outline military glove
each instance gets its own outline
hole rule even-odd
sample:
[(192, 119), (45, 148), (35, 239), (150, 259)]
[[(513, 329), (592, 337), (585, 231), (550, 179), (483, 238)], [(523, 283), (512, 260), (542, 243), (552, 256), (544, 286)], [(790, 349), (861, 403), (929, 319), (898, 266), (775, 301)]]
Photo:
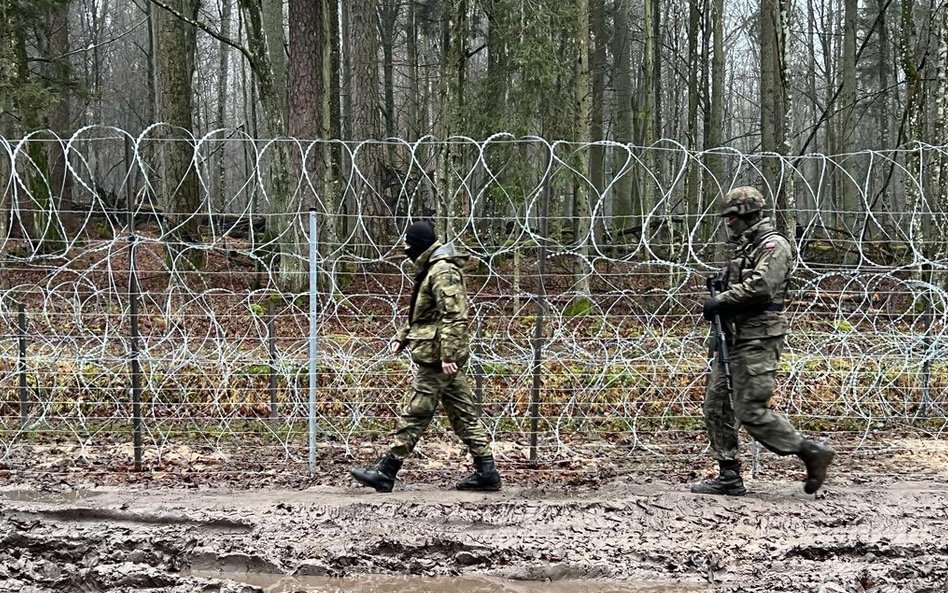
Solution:
[(703, 315), (705, 320), (709, 321), (713, 321), (715, 314), (723, 313), (724, 308), (724, 304), (715, 298), (707, 298), (703, 304)]

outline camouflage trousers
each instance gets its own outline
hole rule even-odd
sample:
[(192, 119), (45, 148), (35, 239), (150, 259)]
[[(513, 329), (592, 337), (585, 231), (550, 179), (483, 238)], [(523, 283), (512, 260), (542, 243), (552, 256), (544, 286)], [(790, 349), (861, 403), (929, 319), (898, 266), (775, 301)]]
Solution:
[(767, 404), (775, 392), (775, 376), (783, 343), (783, 337), (745, 340), (729, 345), (730, 365), (733, 387), (733, 404), (728, 395), (725, 375), (719, 354), (715, 355), (704, 403), (704, 417), (715, 459), (719, 461), (737, 460), (739, 456), (738, 429), (742, 424), (754, 438), (768, 449), (779, 455), (797, 454), (800, 449), (802, 437), (784, 416), (770, 409)]
[(442, 403), (453, 430), (468, 448), (472, 456), (492, 456), (489, 437), (479, 419), (479, 408), (475, 401), (463, 367), (453, 374), (444, 374), (439, 367), (419, 366), (415, 374), (411, 392), (403, 403), (391, 453), (398, 459), (403, 460), (411, 454), (419, 439), (430, 423), (440, 402)]

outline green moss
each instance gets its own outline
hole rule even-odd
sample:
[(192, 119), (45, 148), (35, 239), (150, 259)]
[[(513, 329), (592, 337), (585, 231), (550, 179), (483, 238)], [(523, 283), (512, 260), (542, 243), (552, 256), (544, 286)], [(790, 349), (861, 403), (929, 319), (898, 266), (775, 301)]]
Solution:
[(563, 315), (571, 317), (587, 315), (594, 307), (592, 300), (585, 297), (580, 297), (572, 300), (563, 311)]

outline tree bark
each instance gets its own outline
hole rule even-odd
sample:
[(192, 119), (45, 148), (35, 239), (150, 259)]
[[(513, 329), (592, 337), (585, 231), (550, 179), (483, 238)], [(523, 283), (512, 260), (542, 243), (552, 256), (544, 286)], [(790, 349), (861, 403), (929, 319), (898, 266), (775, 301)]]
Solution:
[(782, 229), (786, 227), (785, 220), (786, 209), (785, 204), (786, 196), (780, 191), (781, 183), (781, 163), (778, 155), (786, 153), (786, 108), (787, 110), (784, 64), (784, 15), (781, 3), (785, 0), (761, 0), (761, 80), (760, 84), (761, 106), (761, 150), (766, 153), (771, 153), (764, 157), (762, 169), (764, 180), (763, 194), (772, 200), (778, 211), (777, 226)]
[[(614, 77), (616, 102), (615, 107), (615, 141), (624, 145), (630, 152), (633, 139), (632, 106), (632, 88), (629, 16), (629, 0), (615, 0), (613, 19), (615, 28), (613, 33)], [(617, 150), (615, 156), (616, 175), (614, 205), (614, 227), (618, 235), (627, 230), (631, 230), (635, 222), (634, 217), (642, 212), (632, 200), (632, 189), (634, 160), (629, 159), (629, 152)]]
[[(591, 48), (590, 52), (591, 96), (591, 107), (589, 137), (592, 142), (601, 142), (604, 138), (604, 118), (603, 101), (605, 85), (605, 74), (607, 66), (606, 49), (608, 34), (606, 29), (605, 8), (605, 0), (590, 0), (590, 9)], [(601, 143), (590, 147), (589, 158), (589, 176), (593, 192), (593, 202), (591, 206), (596, 217), (591, 221), (592, 231), (597, 239), (597, 245), (603, 238), (605, 229), (604, 204), (604, 149)]]
[(590, 0), (578, 0), (577, 24), (575, 36), (577, 47), (577, 56), (575, 64), (575, 95), (577, 103), (577, 125), (576, 130), (579, 160), (578, 169), (584, 176), (574, 180), (574, 210), (576, 217), (574, 237), (577, 255), (574, 265), (574, 284), (577, 294), (585, 298), (590, 294), (588, 257), (589, 234), (591, 227), (591, 217), (589, 195), (590, 164), (589, 159), (590, 153), (587, 146), (592, 124), (592, 102), (589, 65), (590, 52), (589, 48), (590, 32)]
[[(725, 71), (724, 32), (724, 0), (712, 0), (710, 17), (711, 21), (712, 52), (710, 74), (710, 104), (709, 117), (711, 124), (708, 128), (704, 141), (705, 150), (715, 151), (723, 145), (723, 127), (724, 117), (723, 102)], [(721, 190), (720, 186), (724, 181), (724, 170), (722, 158), (712, 152), (706, 153), (707, 177), (704, 186), (704, 205), (712, 206)], [(711, 225), (706, 225), (705, 240), (709, 239)]]
[(415, 1), (409, 1), (406, 22), (406, 38), (408, 93), (406, 100), (407, 115), (406, 128), (406, 140), (410, 142), (416, 141), (420, 134), (421, 127), (419, 114), (421, 110), (420, 104), (421, 100), (419, 83), (418, 44), (418, 36), (416, 22), (417, 14)]
[(467, 64), (466, 46), (468, 29), (468, 0), (452, 0), (444, 5), (446, 19), (442, 23), (442, 45), (444, 52), (442, 67), (441, 104), (442, 117), (437, 136), (443, 141), (436, 183), (439, 189), (437, 214), (440, 236), (452, 239), (460, 232), (459, 221), (464, 215), (463, 206), (456, 190), (454, 173), (459, 162), (458, 149), (446, 141), (464, 128), (462, 117)]
[[(338, 23), (339, 6), (336, 0), (319, 0), (322, 5), (321, 33), (320, 38), (322, 46), (320, 69), (323, 89), (321, 108), (324, 115), (321, 119), (320, 135), (325, 140), (342, 138), (340, 112), (340, 84), (339, 69), (340, 65)], [(332, 220), (327, 221), (326, 250), (335, 249), (347, 231), (348, 222), (344, 214), (339, 174), (341, 152), (337, 142), (326, 146), (322, 153), (324, 177), (323, 182), (323, 192), (328, 211), (333, 214)]]
[[(702, 28), (701, 21), (701, 11), (698, 2), (689, 2), (688, 25), (688, 54), (687, 89), (688, 102), (686, 136), (688, 150), (693, 157), (700, 149), (698, 120), (701, 97), (700, 82), (700, 72), (702, 61), (699, 51), (699, 40)], [(699, 186), (699, 166), (694, 162), (689, 162), (686, 189), (686, 201), (688, 211), (701, 212)]]
[[(856, 141), (855, 128), (856, 121), (855, 112), (857, 75), (856, 70), (856, 42), (857, 0), (845, 0), (843, 40), (841, 58), (841, 86), (837, 124), (839, 129), (838, 138), (846, 153), (855, 152), (854, 142)], [(858, 172), (850, 169), (842, 170), (842, 162), (836, 170), (837, 179), (841, 200), (838, 206), (843, 226), (851, 230), (857, 228), (859, 215), (858, 188), (850, 177), (859, 178)]]
[[(266, 211), (271, 214), (264, 237), (264, 244), (268, 246), (268, 264), (271, 269), (278, 270), (278, 281), (285, 290), (293, 292), (302, 290), (307, 280), (303, 262), (295, 256), (303, 253), (301, 212), (298, 204), (293, 203), (290, 188), (289, 172), (287, 165), (290, 161), (289, 151), (286, 142), (273, 142), (267, 149), (267, 157), (263, 164), (266, 173), (260, 179), (264, 184), (268, 201)], [(243, 13), (247, 35), (247, 52), (260, 94), (260, 99), (267, 128), (275, 137), (286, 136), (286, 120), (283, 107), (286, 89), (275, 86), (267, 39), (264, 32), (261, 0), (238, 0)]]
[(50, 143), (47, 148), (49, 164), (49, 175), (52, 198), (67, 237), (73, 234), (79, 226), (76, 216), (76, 207), (72, 199), (73, 177), (67, 171), (65, 155), (65, 139), (73, 132), (72, 109), (72, 70), (68, 56), (70, 51), (68, 20), (68, 3), (64, 2), (50, 6), (47, 30), (48, 36), (46, 77), (50, 85), (54, 86), (59, 99), (57, 103), (50, 111), (48, 121), (48, 128), (63, 141)]
[[(169, 259), (173, 260), (180, 249), (200, 241), (199, 224), (200, 199), (196, 172), (194, 168), (192, 89), (191, 85), (194, 45), (189, 41), (194, 32), (192, 26), (166, 10), (160, 8), (154, 16), (154, 39), (157, 51), (155, 61), (157, 98), (156, 103), (158, 120), (168, 125), (162, 131), (165, 137), (160, 150), (161, 174), (161, 195), (159, 201), (175, 244), (169, 244)], [(168, 5), (179, 14), (190, 15), (195, 7), (190, 0), (169, 0)], [(195, 267), (204, 267), (203, 250), (189, 250), (188, 259)]]
[(379, 31), (383, 56), (384, 113), (385, 119), (385, 137), (396, 137), (396, 120), (394, 94), (394, 47), (397, 21), (401, 5), (398, 0), (382, 0), (379, 12)]
[[(261, 0), (262, 6), (263, 29), (266, 40), (272, 73), (272, 83), (275, 95), (274, 99), (278, 104), (283, 116), (284, 123), (288, 121), (289, 117), (288, 86), (288, 59), (286, 49), (286, 40), (283, 15), (284, 4), (285, 0)], [(272, 138), (284, 133), (284, 131), (267, 130)]]
[[(230, 87), (230, 56), (231, 48), (227, 43), (219, 41), (219, 81), (216, 105), (217, 110), (216, 117), (216, 127), (221, 128), (226, 128), (226, 109)], [(226, 185), (226, 172), (225, 168), (226, 154), (225, 150), (222, 146), (217, 152), (216, 159), (217, 169), (212, 200), (216, 200), (217, 207), (223, 209), (226, 205), (225, 199)], [(233, 0), (221, 0), (221, 30), (225, 36), (230, 36)]]
[(360, 142), (355, 162), (361, 177), (354, 186), (355, 197), (361, 214), (367, 217), (369, 232), (375, 240), (387, 240), (388, 228), (386, 224), (388, 211), (383, 200), (382, 174), (383, 156), (379, 145), (365, 141), (377, 141), (381, 135), (379, 90), (378, 53), (379, 46), (378, 23), (375, 0), (353, 0), (349, 14), (352, 50), (351, 59), (351, 139)]

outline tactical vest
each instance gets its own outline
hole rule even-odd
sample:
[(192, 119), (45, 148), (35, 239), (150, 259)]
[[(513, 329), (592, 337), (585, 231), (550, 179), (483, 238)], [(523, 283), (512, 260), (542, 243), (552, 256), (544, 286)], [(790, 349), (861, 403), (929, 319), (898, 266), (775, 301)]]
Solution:
[(759, 223), (759, 234), (737, 247), (732, 258), (722, 271), (723, 286), (726, 291), (736, 285), (746, 283), (758, 270), (764, 256), (767, 252), (776, 250), (775, 257), (786, 258), (786, 271), (767, 269), (762, 272), (767, 285), (774, 287), (766, 300), (755, 300), (751, 302), (736, 302), (728, 304), (729, 312), (726, 320), (730, 334), (735, 341), (782, 336), (787, 333), (787, 323), (783, 310), (788, 290), (791, 268), (794, 257), (792, 244), (765, 219)]

